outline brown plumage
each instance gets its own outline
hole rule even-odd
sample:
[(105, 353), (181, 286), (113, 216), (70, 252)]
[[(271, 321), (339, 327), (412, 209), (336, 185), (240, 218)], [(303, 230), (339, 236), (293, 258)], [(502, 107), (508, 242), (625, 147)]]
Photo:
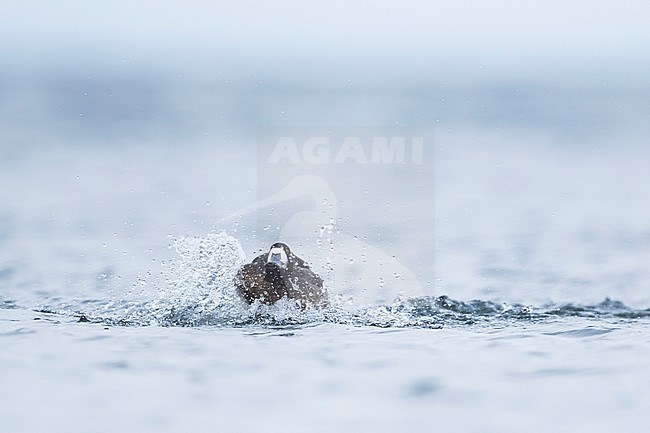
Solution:
[(268, 253), (260, 255), (254, 259), (252, 263), (243, 265), (237, 274), (235, 281), (237, 292), (249, 305), (258, 300), (269, 305), (273, 304), (284, 297), (297, 301), (301, 307), (306, 309), (307, 305), (318, 306), (327, 306), (327, 293), (323, 287), (323, 280), (300, 258), (291, 252), (290, 248), (285, 243), (274, 243)]

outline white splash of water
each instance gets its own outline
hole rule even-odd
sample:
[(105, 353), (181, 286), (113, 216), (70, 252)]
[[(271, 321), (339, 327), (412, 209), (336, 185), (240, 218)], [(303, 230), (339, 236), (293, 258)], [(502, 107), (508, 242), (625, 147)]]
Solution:
[(245, 254), (239, 240), (223, 232), (209, 234), (205, 237), (185, 237), (172, 239), (172, 245), (180, 257), (170, 261), (166, 278), (168, 284), (159, 291), (160, 298), (180, 304), (195, 303), (203, 304), (210, 303), (215, 304), (232, 303), (236, 295), (233, 283), (233, 279), (237, 271), (246, 260)]
[(322, 226), (319, 230), (318, 237), (316, 241), (316, 246), (320, 253), (320, 257), (325, 250), (325, 256), (324, 269), (325, 273), (324, 278), (325, 281), (332, 281), (334, 269), (334, 244), (333, 235), (336, 222), (333, 218), (329, 217), (329, 223)]

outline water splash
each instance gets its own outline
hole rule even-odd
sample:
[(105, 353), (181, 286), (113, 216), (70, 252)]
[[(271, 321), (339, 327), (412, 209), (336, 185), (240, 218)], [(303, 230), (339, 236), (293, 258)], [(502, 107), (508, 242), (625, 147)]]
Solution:
[(159, 298), (182, 303), (231, 303), (236, 295), (232, 281), (235, 274), (246, 260), (245, 254), (238, 240), (223, 232), (210, 234), (205, 237), (194, 237), (172, 238), (172, 246), (180, 256), (169, 263), (167, 275), (167, 286), (160, 289)]
[(319, 230), (318, 237), (316, 241), (316, 247), (321, 251), (326, 250), (325, 256), (324, 275), (324, 279), (326, 282), (332, 280), (334, 269), (334, 259), (335, 261), (334, 252), (334, 241), (333, 237), (336, 221), (330, 216), (329, 223), (322, 226)]
[(246, 260), (245, 254), (238, 240), (224, 232), (208, 234), (204, 237), (193, 237), (171, 238), (170, 248), (174, 249), (179, 256), (165, 264), (164, 284), (149, 283), (144, 277), (140, 277), (136, 283), (137, 290), (133, 290), (124, 299), (98, 300), (84, 300), (66, 304), (58, 299), (49, 299), (47, 303), (36, 310), (58, 314), (77, 315), (85, 321), (119, 325), (132, 325), (195, 326), (212, 323), (228, 323), (229, 318), (238, 319), (243, 313), (244, 306), (236, 294), (233, 281), (236, 272)]
[[(341, 297), (333, 297), (330, 307), (325, 309), (308, 308), (303, 310), (290, 300), (283, 300), (272, 306), (257, 304), (248, 306), (237, 296), (233, 281), (235, 273), (246, 260), (241, 244), (236, 238), (222, 232), (200, 237), (185, 237), (171, 240), (178, 257), (167, 264), (165, 283), (152, 299), (83, 300), (65, 304), (45, 305), (36, 311), (76, 317), (81, 321), (124, 326), (228, 326), (235, 327), (252, 325), (269, 326), (282, 326), (312, 323), (330, 323), (357, 326), (369, 326), (403, 328), (438, 328), (448, 326), (464, 326), (476, 324), (501, 325), (507, 323), (524, 323), (570, 317), (625, 320), (650, 318), (650, 309), (635, 310), (618, 301), (607, 299), (595, 305), (573, 304), (549, 304), (537, 307), (528, 305), (501, 303), (489, 300), (460, 301), (445, 296), (399, 297), (389, 304), (360, 307)], [(0, 299), (0, 309), (20, 308), (14, 301)]]
[(539, 307), (520, 304), (509, 304), (483, 300), (461, 301), (442, 296), (436, 297), (402, 298), (388, 305), (359, 308), (334, 303), (328, 309), (310, 309), (302, 310), (293, 302), (284, 300), (272, 306), (262, 305), (247, 306), (238, 300), (231, 304), (217, 301), (156, 304), (127, 302), (113, 303), (103, 314), (99, 308), (75, 309), (71, 306), (62, 310), (54, 311), (45, 309), (39, 311), (77, 317), (80, 321), (119, 326), (142, 326), (153, 325), (171, 327), (193, 327), (197, 326), (240, 327), (253, 325), (268, 327), (326, 323), (353, 326), (371, 326), (385, 328), (423, 328), (434, 329), (446, 327), (485, 326), (504, 326), (558, 320), (564, 318), (582, 318), (598, 320), (639, 320), (650, 319), (650, 309), (632, 309), (621, 302), (608, 299), (595, 305), (565, 304), (552, 304)]

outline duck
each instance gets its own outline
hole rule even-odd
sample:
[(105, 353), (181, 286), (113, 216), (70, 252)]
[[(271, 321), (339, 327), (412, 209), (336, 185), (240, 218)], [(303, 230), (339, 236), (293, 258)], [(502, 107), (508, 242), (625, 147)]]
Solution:
[[(307, 174), (293, 177), (277, 191), (221, 218), (217, 225), (233, 224), (230, 229), (235, 230), (234, 222), (244, 224), (245, 218), (257, 217), (256, 221), (264, 221), (269, 230), (267, 235), (273, 234), (278, 240), (293, 246), (297, 242), (314, 245), (320, 243), (331, 244), (332, 248), (317, 248), (312, 251), (312, 263), (327, 263), (337, 271), (327, 274), (325, 285), (336, 288), (337, 295), (343, 295), (365, 304), (388, 303), (404, 293), (414, 296), (430, 296), (432, 289), (428, 283), (424, 284), (422, 271), (407, 259), (416, 259), (408, 256), (398, 256), (394, 252), (366, 239), (336, 228), (341, 220), (340, 203), (331, 184), (319, 175)], [(270, 214), (262, 211), (269, 208), (274, 209)], [(372, 286), (374, 290), (363, 290), (367, 286)], [(273, 215), (272, 219), (267, 220), (267, 215)], [(333, 244), (338, 246), (333, 250)], [(320, 226), (320, 230), (313, 229)]]
[(237, 293), (249, 306), (259, 300), (263, 304), (272, 305), (284, 298), (295, 301), (303, 310), (309, 306), (318, 307), (328, 306), (328, 297), (327, 292), (323, 286), (323, 279), (311, 269), (305, 261), (293, 253), (288, 245), (281, 242), (277, 242), (272, 245), (267, 253), (257, 256), (251, 263), (245, 264), (239, 269), (235, 277), (235, 285)]

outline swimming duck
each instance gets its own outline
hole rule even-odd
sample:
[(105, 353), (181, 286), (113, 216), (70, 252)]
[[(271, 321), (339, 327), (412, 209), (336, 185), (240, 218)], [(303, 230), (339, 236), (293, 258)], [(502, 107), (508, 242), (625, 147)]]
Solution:
[(327, 306), (327, 293), (323, 286), (323, 280), (299, 257), (292, 253), (290, 249), (286, 244), (277, 242), (272, 245), (268, 253), (259, 255), (249, 264), (242, 265), (235, 278), (237, 292), (249, 305), (258, 300), (265, 304), (272, 305), (284, 297), (297, 301), (300, 306), (305, 309), (307, 305), (318, 306)]

